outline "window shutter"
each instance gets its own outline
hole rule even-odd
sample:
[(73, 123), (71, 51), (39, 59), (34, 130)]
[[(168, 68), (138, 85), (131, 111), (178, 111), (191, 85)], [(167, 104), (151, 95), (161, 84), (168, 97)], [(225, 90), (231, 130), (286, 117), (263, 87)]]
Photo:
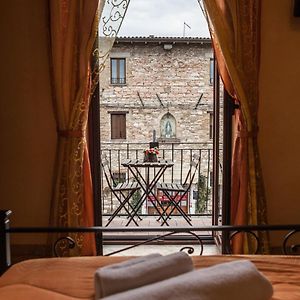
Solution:
[(118, 124), (117, 119), (118, 115), (112, 114), (111, 115), (111, 139), (117, 139), (118, 137), (118, 133), (117, 135), (118, 129)]
[(122, 139), (126, 139), (126, 116), (127, 115), (123, 114), (118, 116), (121, 118), (119, 118), (120, 122), (119, 121), (120, 126), (119, 131), (120, 129), (120, 138)]
[(111, 139), (126, 139), (126, 114), (122, 113), (124, 114), (111, 114)]

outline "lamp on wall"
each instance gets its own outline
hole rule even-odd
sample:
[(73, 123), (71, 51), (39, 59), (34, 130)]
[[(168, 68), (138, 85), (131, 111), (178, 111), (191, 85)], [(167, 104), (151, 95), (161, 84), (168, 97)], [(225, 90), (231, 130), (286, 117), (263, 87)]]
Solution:
[(164, 44), (163, 46), (164, 50), (166, 50), (170, 51), (173, 47), (173, 45), (171, 44)]

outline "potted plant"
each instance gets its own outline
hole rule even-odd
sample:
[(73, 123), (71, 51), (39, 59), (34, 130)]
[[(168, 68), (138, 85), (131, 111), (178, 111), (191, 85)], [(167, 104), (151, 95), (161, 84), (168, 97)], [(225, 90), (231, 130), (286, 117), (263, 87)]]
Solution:
[(158, 158), (157, 160), (157, 156), (159, 153), (159, 149), (156, 147), (152, 148), (148, 148), (144, 150), (144, 162), (157, 162)]

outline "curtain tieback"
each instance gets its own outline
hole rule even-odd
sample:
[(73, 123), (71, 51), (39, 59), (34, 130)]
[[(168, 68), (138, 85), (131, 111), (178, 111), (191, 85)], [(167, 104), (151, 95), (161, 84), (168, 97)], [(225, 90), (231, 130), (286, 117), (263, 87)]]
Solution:
[(246, 138), (250, 137), (253, 138), (257, 137), (259, 129), (259, 128), (260, 127), (256, 126), (250, 131), (239, 131), (237, 132), (237, 136), (242, 138)]
[(64, 138), (83, 138), (85, 136), (84, 131), (80, 130), (57, 130), (58, 136)]

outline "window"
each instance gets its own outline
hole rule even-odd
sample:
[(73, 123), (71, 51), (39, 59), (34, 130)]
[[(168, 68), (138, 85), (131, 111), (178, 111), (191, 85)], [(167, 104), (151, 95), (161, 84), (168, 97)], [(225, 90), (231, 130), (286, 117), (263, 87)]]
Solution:
[(210, 58), (210, 81), (209, 81), (212, 86), (214, 79), (214, 58)]
[(111, 113), (111, 139), (126, 139), (126, 113), (124, 112), (114, 112), (116, 113)]
[(125, 58), (111, 58), (111, 84), (126, 84), (126, 63)]
[(209, 139), (213, 139), (213, 113), (210, 112), (209, 115)]
[(120, 172), (113, 172), (112, 175), (115, 185), (119, 184), (117, 183), (122, 183), (126, 181), (126, 173), (122, 172), (118, 173)]

